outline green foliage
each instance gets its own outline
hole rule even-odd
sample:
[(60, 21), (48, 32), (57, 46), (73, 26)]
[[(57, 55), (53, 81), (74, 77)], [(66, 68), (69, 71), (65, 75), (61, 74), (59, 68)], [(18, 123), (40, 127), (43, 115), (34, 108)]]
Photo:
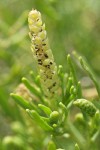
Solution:
[(48, 150), (56, 150), (56, 146), (55, 145), (51, 140), (48, 145)]
[(78, 144), (75, 144), (75, 150), (80, 150)]
[[(99, 37), (99, 9), (100, 3), (96, 0), (95, 5), (90, 0), (87, 2), (86, 0), (76, 1), (65, 0), (64, 2), (55, 0), (41, 1), (37, 0), (21, 1), (13, 1), (5, 0), (0, 2), (1, 16), (0, 25), (1, 32), (0, 35), (0, 67), (1, 80), (0, 85), (0, 132), (0, 150), (45, 150), (43, 149), (51, 150), (85, 150), (89, 149), (93, 150), (97, 150), (100, 146), (99, 140), (100, 136), (100, 104), (99, 106), (100, 92), (99, 77), (100, 69), (98, 61), (100, 57), (99, 50), (100, 46)], [(50, 42), (52, 46), (54, 57), (57, 64), (60, 64), (56, 71), (59, 81), (59, 88), (57, 93), (52, 97), (46, 96), (41, 81), (41, 77), (39, 73), (36, 69), (37, 65), (31, 56), (29, 51), (30, 43), (28, 36), (27, 18), (29, 10), (33, 8), (32, 7), (37, 9), (41, 12), (46, 24), (49, 35)], [(84, 89), (88, 91), (92, 86), (97, 90), (96, 97), (91, 90), (90, 97), (84, 94)], [(88, 74), (88, 82), (83, 86), (82, 80), (86, 77), (85, 72)], [(80, 57), (78, 53), (84, 54), (88, 61), (88, 62), (82, 57)], [(73, 49), (77, 50), (77, 54), (70, 53)], [(15, 92), (10, 95), (8, 94), (13, 91)], [(92, 71), (90, 66), (92, 66), (94, 72)], [(20, 81), (22, 77), (22, 82), (20, 85)], [(88, 87), (85, 86), (90, 82)], [(16, 90), (15, 89), (17, 85), (19, 85)], [(48, 61), (44, 63), (50, 63)], [(66, 47), (67, 49), (67, 55), (66, 52)], [(80, 108), (79, 110), (76, 106)]]

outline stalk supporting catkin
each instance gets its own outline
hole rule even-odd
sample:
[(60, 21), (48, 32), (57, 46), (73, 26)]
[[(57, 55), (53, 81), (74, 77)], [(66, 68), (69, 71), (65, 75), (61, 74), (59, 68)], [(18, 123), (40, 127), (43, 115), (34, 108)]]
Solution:
[(47, 34), (45, 28), (45, 24), (42, 23), (41, 14), (40, 12), (36, 10), (33, 10), (29, 12), (28, 20), (29, 26), (29, 31), (30, 29), (29, 35), (31, 39), (31, 47), (33, 54), (34, 57), (37, 62), (38, 66), (38, 68), (41, 80), (41, 84), (43, 88), (44, 92), (46, 96), (51, 97), (57, 93), (59, 85), (59, 82), (57, 72), (57, 67), (54, 61), (53, 55), (48, 42)]

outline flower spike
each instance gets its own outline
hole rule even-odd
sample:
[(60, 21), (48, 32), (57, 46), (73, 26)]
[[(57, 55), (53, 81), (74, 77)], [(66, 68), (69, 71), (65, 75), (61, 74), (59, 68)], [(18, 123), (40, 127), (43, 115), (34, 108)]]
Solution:
[(31, 48), (34, 55), (35, 60), (37, 61), (39, 73), (40, 75), (42, 87), (43, 87), (45, 95), (49, 97), (53, 96), (56, 93), (59, 86), (59, 82), (57, 72), (57, 67), (54, 61), (53, 55), (51, 50), (49, 44), (46, 31), (45, 28), (45, 24), (42, 23), (41, 14), (40, 12), (36, 10), (33, 10), (29, 12), (28, 20), (29, 26), (29, 31), (30, 29), (29, 35), (31, 39)]

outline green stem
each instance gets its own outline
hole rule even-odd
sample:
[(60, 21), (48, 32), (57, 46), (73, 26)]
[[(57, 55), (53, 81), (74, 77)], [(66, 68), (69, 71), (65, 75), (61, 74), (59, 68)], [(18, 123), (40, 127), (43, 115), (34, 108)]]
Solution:
[(88, 74), (90, 78), (91, 78), (94, 83), (98, 93), (98, 94), (100, 98), (100, 87), (96, 78), (96, 77), (89, 67), (85, 60), (81, 57), (79, 57), (79, 59), (80, 63), (83, 68)]
[(69, 129), (72, 136), (73, 137), (74, 137), (77, 142), (78, 143), (79, 143), (84, 150), (85, 150), (87, 146), (86, 141), (82, 135), (81, 134), (76, 128), (70, 121), (69, 119), (67, 122), (67, 125)]

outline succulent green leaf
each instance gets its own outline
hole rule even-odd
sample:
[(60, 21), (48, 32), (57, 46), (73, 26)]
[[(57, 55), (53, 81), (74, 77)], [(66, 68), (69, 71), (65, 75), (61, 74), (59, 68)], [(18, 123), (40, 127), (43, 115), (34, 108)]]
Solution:
[(68, 77), (66, 88), (66, 98), (69, 98), (70, 94), (70, 89), (72, 85), (72, 78), (70, 77)]
[(48, 146), (47, 150), (56, 150), (56, 146), (54, 142), (52, 141), (51, 140), (48, 144)]
[(47, 116), (51, 116), (50, 115), (52, 112), (50, 108), (42, 104), (38, 104), (38, 107), (42, 110), (44, 111)]
[(76, 88), (77, 88), (77, 97), (80, 98), (82, 97), (82, 90), (80, 81), (79, 81)]
[(45, 122), (50, 123), (50, 119), (46, 117), (42, 117), (41, 115), (41, 117)]
[(95, 142), (98, 137), (100, 134), (100, 130), (97, 130), (93, 135), (91, 138), (91, 142)]
[(94, 83), (98, 93), (98, 94), (100, 98), (100, 87), (96, 78), (95, 74), (93, 72), (90, 68), (86, 61), (81, 57), (79, 57), (79, 60), (82, 67), (88, 74), (91, 79)]
[(66, 106), (61, 102), (60, 101), (59, 105), (64, 111), (67, 115), (68, 114), (68, 110)]
[(73, 80), (76, 86), (78, 82), (77, 79), (75, 70), (71, 59), (70, 54), (67, 55), (67, 60), (70, 67), (70, 70), (72, 74)]
[(60, 77), (62, 81), (63, 79), (63, 75), (64, 75), (63, 71), (63, 67), (64, 66), (60, 65), (58, 67), (58, 74)]
[(27, 109), (33, 109), (33, 108), (28, 101), (23, 98), (20, 96), (16, 94), (12, 93), (10, 94), (12, 98), (16, 101), (16, 103), (22, 107), (22, 108)]
[(30, 75), (34, 83), (38, 86), (40, 86), (40, 76), (38, 75), (36, 76), (33, 71), (30, 71)]
[(73, 84), (70, 89), (70, 94), (76, 95), (76, 89)]
[(75, 145), (75, 150), (80, 150), (80, 149), (77, 143)]
[(38, 125), (46, 131), (52, 131), (54, 129), (49, 125), (48, 125), (46, 121), (44, 121), (40, 115), (34, 110), (32, 110), (26, 109), (27, 112), (33, 120), (37, 122)]
[(22, 81), (25, 85), (30, 91), (31, 92), (37, 96), (37, 97), (42, 98), (40, 93), (39, 89), (38, 89), (31, 85), (29, 81), (27, 81), (29, 80), (23, 77), (22, 80)]

